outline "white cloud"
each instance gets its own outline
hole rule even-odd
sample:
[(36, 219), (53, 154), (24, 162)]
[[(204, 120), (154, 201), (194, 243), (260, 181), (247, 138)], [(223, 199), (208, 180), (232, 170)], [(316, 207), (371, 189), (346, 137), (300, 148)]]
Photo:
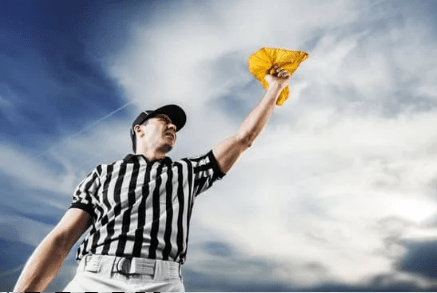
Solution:
[[(306, 129), (293, 128), (284, 126), (271, 129), (261, 137), (241, 160), (240, 164), (207, 197), (197, 201), (200, 222), (230, 243), (234, 244), (247, 254), (276, 261), (281, 264), (280, 276), (291, 281), (312, 284), (325, 280), (356, 283), (365, 278), (391, 272), (393, 268), (393, 261), (401, 257), (405, 250), (399, 243), (400, 239), (407, 236), (421, 238), (424, 233), (436, 238), (435, 231), (426, 224), (435, 217), (437, 206), (434, 199), (437, 173), (437, 156), (429, 147), (434, 143), (437, 133), (426, 126), (436, 124), (435, 114), (430, 113), (395, 119), (385, 118), (350, 118), (315, 132), (310, 123)], [(316, 273), (307, 265), (312, 262), (326, 269)], [(393, 243), (386, 242), (393, 236), (398, 240)], [(289, 268), (284, 276), (284, 266)], [(405, 223), (398, 229), (398, 223)]]
[(36, 135), (32, 139), (37, 140), (44, 140), (45, 144), (51, 141), (51, 147), (38, 154), (34, 153), (15, 145), (0, 144), (0, 171), (5, 175), (9, 176), (13, 182), (19, 182), (21, 187), (34, 189), (69, 196), (73, 193), (74, 189), (80, 182), (93, 168), (102, 163), (109, 163), (120, 159), (131, 151), (131, 146), (129, 132), (130, 123), (110, 119), (90, 129), (68, 136), (63, 137), (57, 140), (49, 136), (40, 137)]

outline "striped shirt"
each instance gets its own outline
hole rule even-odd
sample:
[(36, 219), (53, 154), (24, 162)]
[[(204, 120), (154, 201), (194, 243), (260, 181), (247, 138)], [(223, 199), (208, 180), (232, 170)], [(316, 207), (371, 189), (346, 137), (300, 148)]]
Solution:
[(205, 155), (194, 158), (186, 158), (174, 162), (168, 157), (159, 161), (148, 162), (143, 155), (129, 155), (125, 158), (114, 163), (99, 165), (79, 184), (74, 193), (70, 208), (79, 208), (89, 213), (93, 220), (89, 233), (84, 239), (77, 252), (77, 260), (88, 254), (97, 254), (130, 257), (141, 257), (153, 259), (168, 260), (184, 263), (186, 257), (188, 241), (190, 220), (195, 199), (197, 195), (211, 187), (214, 182), (224, 176), (220, 169), (212, 151)]

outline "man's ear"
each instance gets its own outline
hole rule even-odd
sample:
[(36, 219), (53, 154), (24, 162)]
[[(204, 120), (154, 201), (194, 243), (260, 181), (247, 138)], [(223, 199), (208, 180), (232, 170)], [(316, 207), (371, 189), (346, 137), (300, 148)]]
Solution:
[(135, 125), (134, 127), (134, 131), (136, 135), (138, 134), (142, 134), (143, 132), (143, 131), (140, 126), (141, 125)]

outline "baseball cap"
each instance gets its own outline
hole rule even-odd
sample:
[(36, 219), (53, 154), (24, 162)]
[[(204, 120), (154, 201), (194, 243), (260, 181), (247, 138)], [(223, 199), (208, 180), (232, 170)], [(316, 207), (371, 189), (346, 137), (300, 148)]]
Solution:
[(186, 122), (186, 115), (183, 109), (177, 105), (171, 104), (152, 110), (146, 110), (140, 113), (138, 117), (134, 121), (131, 126), (130, 133), (133, 145), (135, 152), (135, 146), (136, 142), (135, 137), (134, 126), (142, 124), (149, 119), (154, 117), (159, 114), (164, 114), (168, 116), (176, 127), (176, 132), (183, 128)]

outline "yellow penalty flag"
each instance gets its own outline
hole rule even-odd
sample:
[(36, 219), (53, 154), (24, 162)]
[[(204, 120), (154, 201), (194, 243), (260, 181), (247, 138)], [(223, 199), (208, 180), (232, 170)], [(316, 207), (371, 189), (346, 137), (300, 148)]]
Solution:
[[(248, 60), (249, 70), (263, 86), (266, 90), (268, 88), (268, 84), (264, 77), (268, 74), (272, 74), (271, 69), (276, 65), (286, 70), (291, 76), (300, 64), (308, 58), (308, 53), (300, 51), (293, 51), (277, 48), (268, 48), (264, 47), (250, 56)], [(282, 90), (276, 102), (277, 105), (282, 105), (289, 96), (289, 86), (288, 86)]]

